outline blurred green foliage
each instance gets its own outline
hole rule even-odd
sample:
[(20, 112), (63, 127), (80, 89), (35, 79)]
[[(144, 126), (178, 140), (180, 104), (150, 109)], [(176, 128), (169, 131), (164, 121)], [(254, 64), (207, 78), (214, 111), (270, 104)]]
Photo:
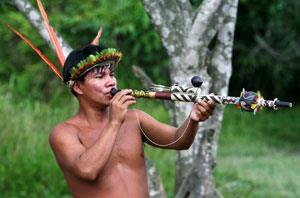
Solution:
[(300, 26), (300, 1), (296, 0), (287, 0), (283, 1), (279, 0), (266, 1), (254, 0), (241, 0), (239, 3), (234, 45), (233, 72), (230, 87), (231, 93), (238, 94), (243, 87), (247, 89), (255, 90), (259, 89), (266, 97), (272, 98), (277, 97), (295, 101), (299, 101), (300, 79), (298, 76), (300, 73), (300, 68), (299, 64), (300, 60), (300, 36), (299, 32)]

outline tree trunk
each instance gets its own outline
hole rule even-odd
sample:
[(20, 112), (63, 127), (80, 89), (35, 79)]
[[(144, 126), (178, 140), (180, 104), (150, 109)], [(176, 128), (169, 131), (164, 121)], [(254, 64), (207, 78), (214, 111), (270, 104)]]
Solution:
[[(196, 75), (200, 75), (204, 82), (201, 88), (203, 95), (212, 92), (216, 94), (227, 95), (228, 89), (229, 79), (231, 75), (231, 64), (235, 22), (236, 20), (238, 0), (204, 0), (198, 8), (194, 10), (188, 0), (176, 0), (172, 1), (158, 0), (154, 1), (148, 0), (143, 0), (144, 6), (161, 37), (162, 42), (166, 49), (171, 61), (170, 74), (172, 81), (183, 86), (192, 86), (187, 80)], [(206, 121), (200, 124), (199, 130), (194, 143), (189, 150), (178, 152), (176, 183), (177, 195), (175, 196), (179, 198), (186, 197), (218, 197), (212, 172), (216, 162), (217, 142), (223, 116), (223, 107), (219, 106), (215, 111), (213, 117)], [(192, 106), (185, 103), (175, 103), (175, 110), (173, 114), (176, 125), (181, 124), (188, 115)]]

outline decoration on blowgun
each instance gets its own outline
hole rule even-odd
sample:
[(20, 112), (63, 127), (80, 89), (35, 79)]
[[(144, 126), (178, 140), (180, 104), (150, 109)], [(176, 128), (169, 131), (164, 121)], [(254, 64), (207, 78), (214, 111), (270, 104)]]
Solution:
[(236, 106), (242, 110), (244, 110), (250, 112), (254, 112), (261, 111), (261, 106), (257, 104), (262, 98), (259, 93), (260, 92), (256, 93), (252, 91), (245, 91), (243, 88), (243, 92), (242, 90), (240, 98), (240, 103)]
[[(153, 84), (150, 91), (133, 90), (131, 95), (138, 98), (148, 98), (157, 99), (178, 101), (187, 102), (196, 102), (201, 99), (202, 100), (207, 101), (211, 100), (218, 104), (233, 104), (237, 106), (242, 110), (256, 114), (257, 111), (261, 111), (262, 107), (272, 108), (275, 110), (279, 107), (287, 107), (292, 108), (292, 102), (279, 101), (276, 97), (274, 100), (266, 100), (262, 97), (260, 93), (256, 93), (252, 91), (245, 91), (245, 89), (242, 90), (240, 97), (225, 96), (213, 95), (201, 95), (201, 85), (203, 84), (203, 80), (198, 76), (194, 76), (191, 80), (193, 87), (184, 87), (176, 85), (172, 85), (171, 87), (160, 85)], [(111, 95), (114, 96), (119, 91), (113, 88), (111, 91)]]

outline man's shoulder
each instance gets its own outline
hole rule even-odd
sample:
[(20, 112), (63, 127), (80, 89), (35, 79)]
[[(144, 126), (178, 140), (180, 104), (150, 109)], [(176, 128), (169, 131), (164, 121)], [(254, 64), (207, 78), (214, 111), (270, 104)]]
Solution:
[(128, 111), (128, 115), (127, 115), (130, 121), (131, 120), (138, 121), (136, 122), (140, 124), (138, 125), (143, 125), (143, 123), (148, 122), (148, 123), (151, 122), (155, 121), (155, 120), (152, 116), (145, 112), (141, 110), (137, 109), (132, 109)]
[(139, 109), (132, 109), (128, 111), (128, 116), (135, 117), (135, 118), (138, 117), (145, 118), (143, 117), (151, 116), (149, 114)]
[(135, 120), (140, 117), (144, 115), (146, 113), (141, 110), (137, 109), (130, 109), (129, 111), (128, 109), (127, 116), (130, 120), (133, 119)]
[(128, 115), (130, 116), (134, 116), (143, 114), (147, 114), (145, 112), (139, 109), (131, 109), (129, 110), (128, 111)]
[(50, 143), (57, 142), (57, 141), (59, 142), (67, 138), (67, 137), (76, 136), (77, 136), (78, 129), (75, 125), (68, 121), (66, 121), (61, 123), (60, 123), (55, 126), (52, 130), (49, 136), (49, 139)]
[(73, 131), (77, 131), (79, 129), (76, 126), (68, 121), (67, 121), (60, 123), (55, 126), (52, 130), (52, 133), (60, 133), (62, 131), (69, 132), (69, 133)]

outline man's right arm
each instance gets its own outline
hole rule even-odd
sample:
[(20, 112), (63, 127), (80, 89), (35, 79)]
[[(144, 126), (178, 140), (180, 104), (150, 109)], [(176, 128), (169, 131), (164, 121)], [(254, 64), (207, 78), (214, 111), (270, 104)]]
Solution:
[(49, 140), (57, 161), (64, 171), (67, 171), (72, 174), (83, 179), (90, 180), (95, 180), (99, 173), (103, 168), (108, 160), (113, 149), (113, 147), (120, 125), (113, 123), (109, 123), (106, 127), (105, 133), (101, 133), (101, 134), (96, 142), (92, 147), (88, 148), (84, 147), (80, 141), (75, 130), (65, 124), (60, 125), (54, 128), (50, 136)]
[(61, 124), (54, 128), (50, 136), (49, 141), (52, 148), (55, 154), (57, 160), (62, 169), (74, 175), (83, 179), (90, 180), (95, 180), (101, 171), (105, 166), (111, 155), (115, 142), (118, 132), (125, 118), (128, 106), (136, 102), (133, 97), (127, 94), (128, 91), (124, 91), (119, 93), (113, 99), (111, 103), (110, 110), (111, 111), (109, 119), (107, 126), (104, 127), (105, 131), (100, 134), (94, 145), (88, 148), (84, 147), (80, 141), (77, 134), (79, 129), (69, 124)]

